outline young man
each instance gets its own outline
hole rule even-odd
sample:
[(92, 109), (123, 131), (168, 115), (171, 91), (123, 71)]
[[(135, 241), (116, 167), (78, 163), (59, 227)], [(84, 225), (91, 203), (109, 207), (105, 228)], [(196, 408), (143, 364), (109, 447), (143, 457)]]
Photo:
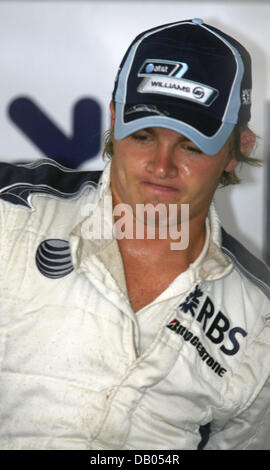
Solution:
[[(240, 156), (244, 159), (254, 144), (254, 134), (245, 127), (250, 117), (251, 65), (248, 53), (238, 42), (198, 19), (194, 19), (161, 26), (143, 33), (134, 40), (123, 59), (116, 81), (111, 105), (112, 135), (109, 145), (112, 156), (103, 173), (75, 172), (48, 161), (17, 167), (2, 164), (1, 217), (1, 301), (0, 360), (1, 366), (0, 445), (2, 449), (185, 449), (207, 448), (218, 449), (270, 449), (268, 434), (270, 355), (270, 306), (269, 269), (223, 230), (211, 201), (219, 182), (230, 178)], [(136, 209), (153, 208), (152, 217)], [(237, 131), (240, 136), (237, 149), (234, 142)], [(160, 220), (163, 232), (160, 238), (157, 226)], [(147, 238), (149, 225), (153, 235)], [(181, 210), (189, 207), (188, 215)]]

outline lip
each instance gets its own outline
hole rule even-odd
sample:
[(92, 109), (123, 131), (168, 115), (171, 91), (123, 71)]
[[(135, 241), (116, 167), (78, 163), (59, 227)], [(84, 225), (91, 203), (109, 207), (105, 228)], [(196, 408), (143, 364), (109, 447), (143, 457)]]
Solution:
[(179, 191), (180, 190), (176, 188), (171, 186), (162, 185), (155, 183), (147, 181), (143, 181), (142, 184), (145, 188), (157, 193), (164, 194), (175, 193)]

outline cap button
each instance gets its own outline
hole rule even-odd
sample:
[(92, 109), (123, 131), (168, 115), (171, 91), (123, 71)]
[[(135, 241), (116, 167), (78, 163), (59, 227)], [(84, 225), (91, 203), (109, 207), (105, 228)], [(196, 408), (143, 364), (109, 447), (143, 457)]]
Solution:
[(204, 23), (202, 19), (198, 18), (194, 18), (192, 21), (193, 24), (202, 25)]

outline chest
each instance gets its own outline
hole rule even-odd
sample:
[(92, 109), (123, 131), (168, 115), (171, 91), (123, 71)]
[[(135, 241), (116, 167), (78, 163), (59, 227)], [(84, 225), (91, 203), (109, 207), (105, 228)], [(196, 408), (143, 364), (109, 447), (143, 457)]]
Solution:
[(129, 300), (134, 312), (136, 312), (151, 302), (160, 295), (163, 290), (167, 287), (166, 283), (161, 281), (157, 275), (153, 278), (151, 282), (143, 276), (142, 278), (133, 274), (128, 276), (127, 285)]
[(126, 260), (124, 264), (127, 289), (130, 303), (135, 313), (150, 303), (160, 295), (180, 273), (178, 269), (173, 269), (164, 262), (164, 264), (151, 265), (151, 260), (137, 261)]

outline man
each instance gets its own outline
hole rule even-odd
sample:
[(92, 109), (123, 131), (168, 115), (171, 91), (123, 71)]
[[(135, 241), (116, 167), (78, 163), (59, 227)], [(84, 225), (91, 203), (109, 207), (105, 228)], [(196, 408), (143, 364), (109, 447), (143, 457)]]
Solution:
[[(193, 449), (205, 447), (215, 449), (270, 449), (268, 434), (270, 355), (270, 293), (268, 268), (222, 229), (211, 200), (220, 181), (228, 179), (237, 166), (239, 153), (244, 159), (254, 145), (254, 135), (246, 126), (250, 117), (251, 69), (248, 53), (237, 41), (197, 19), (160, 26), (143, 33), (134, 40), (122, 61), (115, 84), (112, 103), (112, 137), (109, 145), (112, 158), (102, 174), (68, 170), (49, 160), (23, 166), (2, 165), (1, 216), (1, 353), (0, 448), (5, 449)], [(150, 207), (154, 210), (147, 219), (148, 213), (136, 211)], [(234, 139), (238, 131), (239, 149), (235, 148)]]

